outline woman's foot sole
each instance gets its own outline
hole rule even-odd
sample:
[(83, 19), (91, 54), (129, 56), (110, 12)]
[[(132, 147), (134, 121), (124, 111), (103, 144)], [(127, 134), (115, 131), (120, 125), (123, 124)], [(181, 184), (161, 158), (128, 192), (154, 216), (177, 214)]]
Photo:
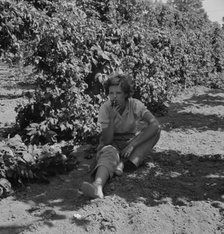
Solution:
[(98, 190), (97, 186), (96, 186), (93, 184), (87, 182), (83, 182), (81, 189), (81, 190), (85, 196), (92, 198), (103, 198), (103, 194), (100, 194), (100, 192)]

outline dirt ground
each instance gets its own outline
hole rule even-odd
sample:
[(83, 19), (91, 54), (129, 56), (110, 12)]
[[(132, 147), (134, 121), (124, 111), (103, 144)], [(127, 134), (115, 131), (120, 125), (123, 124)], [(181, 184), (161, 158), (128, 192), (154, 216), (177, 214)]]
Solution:
[[(66, 175), (58, 175), (50, 179), (50, 184), (31, 184), (18, 190), (11, 196), (0, 200), (0, 234), (14, 234), (18, 233), (25, 234), (71, 234), (82, 234), (86, 233), (97, 234), (103, 233), (134, 234), (224, 234), (224, 90), (212, 90), (202, 87), (197, 87), (184, 92), (172, 101), (168, 115), (159, 119), (163, 128), (161, 138), (153, 152), (144, 165), (132, 174), (125, 173), (122, 177), (114, 177), (105, 187), (105, 199), (89, 200), (78, 191), (83, 180), (91, 181), (87, 172), (91, 161), (86, 155), (85, 149), (89, 147), (88, 145), (77, 148), (77, 156), (81, 166)], [(0, 129), (5, 128), (15, 121), (14, 107), (23, 100), (20, 96), (21, 90), (4, 87), (0, 88)]]

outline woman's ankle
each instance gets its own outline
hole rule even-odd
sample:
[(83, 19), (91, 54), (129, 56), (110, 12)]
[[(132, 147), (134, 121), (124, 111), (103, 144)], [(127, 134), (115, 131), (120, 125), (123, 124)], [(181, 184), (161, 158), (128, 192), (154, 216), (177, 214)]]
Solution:
[(116, 168), (115, 173), (115, 175), (120, 176), (123, 174), (124, 164), (123, 162), (119, 162), (119, 163)]
[(102, 184), (96, 183), (98, 182), (93, 182), (93, 184), (95, 187), (97, 191), (96, 193), (99, 198), (103, 198), (104, 196), (103, 192), (103, 188)]
[(97, 187), (103, 187), (102, 181), (99, 177), (99, 179), (94, 179), (96, 180), (92, 183)]

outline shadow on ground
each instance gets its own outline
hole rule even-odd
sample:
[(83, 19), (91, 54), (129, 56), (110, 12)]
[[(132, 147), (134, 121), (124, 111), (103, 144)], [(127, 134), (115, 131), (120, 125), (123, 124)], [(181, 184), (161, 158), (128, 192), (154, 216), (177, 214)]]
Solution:
[(116, 189), (114, 193), (126, 199), (130, 202), (136, 202), (139, 198), (143, 199), (144, 203), (152, 206), (168, 202), (174, 205), (186, 205), (190, 202), (195, 201), (204, 201), (208, 200), (213, 201), (224, 201), (224, 170), (223, 172), (224, 164), (224, 155), (212, 155), (204, 157), (200, 157), (192, 154), (186, 155), (181, 155), (177, 152), (173, 151), (165, 151), (167, 152), (154, 153), (151, 158), (146, 161), (145, 165), (134, 173), (130, 174), (127, 174), (118, 181), (114, 180), (114, 185)]
[[(149, 206), (154, 206), (163, 203), (171, 202), (174, 205), (186, 205), (192, 201), (224, 201), (224, 155), (207, 155), (202, 157), (191, 154), (183, 155), (174, 151), (165, 151), (157, 153), (155, 151), (146, 161), (144, 165), (136, 171), (132, 173), (126, 173), (121, 177), (114, 177), (105, 187), (105, 195), (110, 196), (117, 195), (124, 198), (128, 202), (136, 202), (141, 198)], [(91, 181), (91, 176), (87, 173), (92, 160), (83, 160), (79, 169), (73, 171), (68, 175), (59, 175), (52, 179), (51, 183), (39, 186), (35, 184), (27, 188), (25, 192), (20, 191), (16, 198), (26, 202), (32, 200), (35, 204), (33, 213), (38, 206), (45, 205), (49, 207), (55, 206), (60, 207), (60, 210), (76, 210), (84, 206), (90, 202), (89, 199), (80, 194), (79, 188), (83, 180)]]
[(199, 131), (213, 130), (214, 131), (224, 131), (224, 90), (217, 90), (215, 91), (211, 90), (204, 94), (198, 95), (194, 95), (188, 99), (183, 100), (185, 101), (178, 102), (178, 101), (172, 104), (172, 107), (168, 115), (160, 118), (160, 120), (163, 126), (164, 130), (169, 131), (174, 129), (187, 130), (195, 129)]

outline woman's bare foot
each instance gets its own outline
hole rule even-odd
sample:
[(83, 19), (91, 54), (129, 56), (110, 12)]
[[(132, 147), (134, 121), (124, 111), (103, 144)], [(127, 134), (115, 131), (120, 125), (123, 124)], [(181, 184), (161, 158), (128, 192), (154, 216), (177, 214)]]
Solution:
[(102, 190), (102, 186), (94, 183), (83, 182), (81, 189), (84, 195), (91, 198), (102, 198), (100, 199), (104, 198), (103, 192)]
[(115, 173), (115, 175), (120, 176), (123, 174), (124, 163), (122, 162), (120, 162), (116, 168)]

